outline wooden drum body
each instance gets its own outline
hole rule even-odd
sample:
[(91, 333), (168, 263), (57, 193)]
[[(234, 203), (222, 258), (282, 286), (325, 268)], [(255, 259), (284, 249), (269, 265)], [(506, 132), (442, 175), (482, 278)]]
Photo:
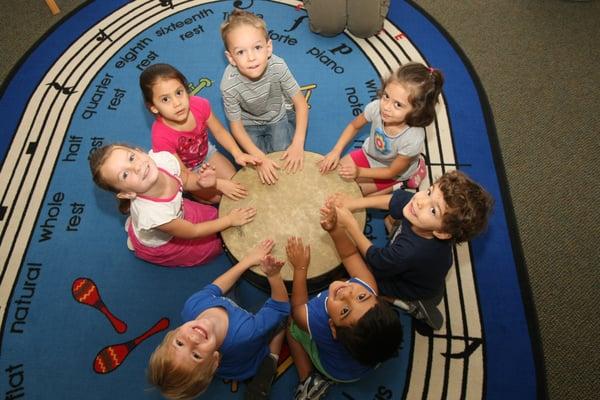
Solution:
[[(255, 169), (250, 167), (241, 168), (231, 180), (244, 184), (250, 194), (244, 199), (236, 201), (223, 197), (219, 207), (219, 217), (227, 215), (232, 209), (242, 207), (254, 207), (258, 211), (254, 221), (243, 226), (229, 228), (222, 232), (223, 241), (231, 256), (237, 260), (241, 259), (262, 240), (270, 238), (276, 243), (272, 253), (279, 259), (287, 261), (280, 273), (290, 290), (293, 277), (293, 269), (287, 260), (285, 248), (289, 236), (299, 236), (311, 249), (311, 258), (308, 270), (308, 288), (311, 293), (322, 290), (333, 280), (344, 276), (344, 271), (333, 242), (328, 233), (320, 227), (320, 209), (328, 196), (337, 192), (345, 193), (353, 197), (363, 197), (357, 183), (345, 181), (334, 171), (323, 175), (319, 172), (317, 162), (323, 156), (310, 152), (305, 152), (304, 169), (291, 175), (279, 169), (279, 180), (273, 185), (262, 184)], [(269, 287), (266, 277), (259, 267), (255, 265), (244, 276), (249, 281), (267, 292)], [(366, 216), (365, 210), (360, 210), (353, 214), (364, 230)], [(275, 152), (266, 156), (279, 164), (283, 164), (279, 159), (284, 152)]]

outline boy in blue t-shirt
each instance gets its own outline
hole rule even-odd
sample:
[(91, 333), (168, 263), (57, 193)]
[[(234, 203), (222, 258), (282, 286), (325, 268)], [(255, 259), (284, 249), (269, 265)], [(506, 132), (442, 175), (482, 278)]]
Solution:
[[(280, 274), (284, 262), (275, 259), (270, 253), (274, 245), (273, 240), (265, 240), (257, 246), (237, 264), (187, 300), (181, 313), (184, 324), (169, 332), (150, 358), (148, 373), (150, 382), (158, 387), (166, 398), (193, 398), (206, 390), (214, 375), (227, 379), (243, 381), (256, 375), (255, 379), (249, 384), (246, 398), (267, 398), (276, 368), (279, 353), (285, 336), (283, 330), (277, 333), (277, 328), (282, 326), (291, 311), (287, 291)], [(259, 263), (269, 282), (271, 289), (271, 297), (255, 315), (244, 310), (223, 294), (230, 290), (242, 274), (250, 267)]]
[(296, 391), (295, 400), (320, 399), (333, 382), (351, 382), (359, 379), (381, 362), (395, 355), (402, 342), (402, 327), (397, 313), (384, 301), (377, 296), (377, 284), (357, 250), (344, 231), (336, 222), (336, 211), (332, 203), (326, 203), (321, 210), (323, 228), (329, 232), (351, 280), (332, 282), (328, 288), (309, 301), (306, 284), (307, 271), (310, 259), (310, 247), (304, 246), (300, 238), (290, 238), (286, 248), (288, 259), (294, 270), (292, 297), (292, 320), (287, 336), (289, 346), (301, 382)]

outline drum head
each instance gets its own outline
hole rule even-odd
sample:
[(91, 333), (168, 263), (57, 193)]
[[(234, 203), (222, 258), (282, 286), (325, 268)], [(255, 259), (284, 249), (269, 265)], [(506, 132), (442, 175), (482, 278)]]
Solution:
[[(340, 260), (333, 242), (328, 233), (321, 228), (319, 211), (328, 196), (337, 192), (345, 193), (353, 197), (363, 197), (359, 187), (354, 181), (344, 181), (335, 170), (324, 175), (319, 172), (317, 162), (323, 157), (317, 153), (305, 152), (304, 169), (294, 174), (278, 171), (279, 180), (273, 185), (262, 184), (254, 168), (246, 167), (238, 171), (232, 180), (241, 183), (248, 189), (249, 195), (244, 199), (236, 201), (223, 197), (219, 207), (219, 217), (226, 216), (233, 208), (246, 207), (253, 207), (257, 209), (257, 214), (253, 222), (239, 227), (231, 227), (221, 233), (225, 245), (231, 257), (236, 260), (243, 258), (251, 249), (264, 239), (273, 239), (276, 243), (272, 253), (279, 259), (287, 261), (281, 272), (288, 289), (293, 277), (293, 270), (286, 257), (285, 248), (287, 240), (290, 236), (299, 236), (311, 249), (311, 258), (308, 270), (309, 292), (315, 292), (325, 287), (334, 279), (338, 279), (344, 275), (344, 271), (340, 271)], [(255, 265), (245, 276), (248, 280), (267, 291), (269, 287), (266, 277), (259, 267)], [(366, 219), (366, 212), (361, 210), (353, 213), (363, 230)], [(282, 165), (280, 158), (283, 152), (275, 152), (266, 156)]]

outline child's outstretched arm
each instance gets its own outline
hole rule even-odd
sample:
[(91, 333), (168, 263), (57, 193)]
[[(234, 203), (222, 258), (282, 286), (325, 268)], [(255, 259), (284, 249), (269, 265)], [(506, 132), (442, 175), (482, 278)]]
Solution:
[(372, 243), (364, 234), (358, 223), (349, 209), (344, 207), (336, 207), (337, 224), (341, 227), (345, 229), (352, 239), (356, 244), (356, 246), (363, 257), (365, 257), (368, 249), (372, 246)]
[(291, 297), (292, 317), (297, 325), (304, 330), (308, 330), (306, 304), (308, 301), (307, 278), (308, 269), (310, 262), (310, 248), (308, 245), (304, 246), (301, 238), (295, 237), (289, 237), (286, 247), (287, 258), (294, 270), (293, 276), (292, 293)]
[(207, 126), (219, 144), (221, 144), (234, 158), (236, 163), (241, 166), (246, 166), (247, 164), (256, 165), (260, 163), (260, 158), (246, 153), (242, 152), (240, 148), (230, 133), (226, 129), (215, 115), (211, 112), (207, 121)]
[(271, 254), (268, 254), (260, 260), (260, 267), (267, 277), (271, 290), (271, 298), (276, 301), (285, 302), (289, 301), (286, 287), (280, 274), (281, 269), (285, 263), (284, 261), (278, 260)]
[(343, 131), (340, 137), (333, 148), (319, 163), (320, 169), (321, 174), (335, 169), (339, 163), (342, 153), (346, 147), (355, 136), (361, 128), (365, 126), (368, 122), (363, 113), (362, 113), (349, 123)]
[[(321, 227), (328, 232), (334, 242), (337, 251), (341, 259), (346, 270), (351, 277), (359, 278), (373, 288), (377, 293), (377, 287), (375, 278), (367, 266), (362, 256), (358, 253), (357, 248), (347, 235), (345, 230), (338, 222), (338, 212), (333, 201), (327, 201), (320, 210), (321, 216)], [(351, 213), (351, 218), (354, 219)]]
[(252, 266), (260, 263), (262, 259), (270, 253), (275, 245), (274, 241), (270, 239), (266, 239), (257, 245), (244, 257), (236, 264), (212, 282), (221, 289), (222, 293), (225, 293), (229, 291), (245, 271)]
[(180, 239), (194, 239), (208, 236), (222, 231), (232, 226), (240, 226), (248, 223), (252, 221), (256, 214), (256, 209), (252, 208), (234, 208), (228, 215), (216, 219), (198, 223), (194, 223), (187, 221), (182, 218), (176, 218), (156, 228)]
[(290, 145), (284, 153), (281, 158), (284, 162), (283, 168), (288, 172), (294, 173), (299, 170), (302, 170), (304, 158), (304, 146), (306, 137), (306, 133), (308, 121), (308, 104), (305, 97), (301, 91), (292, 97), (292, 100), (296, 114), (296, 121), (295, 132)]
[(348, 194), (338, 192), (328, 197), (327, 201), (333, 201), (336, 207), (343, 207), (348, 208), (351, 212), (359, 209), (372, 208), (384, 210), (389, 210), (389, 205), (392, 195), (382, 195), (362, 197), (357, 198), (349, 196)]
[(352, 163), (340, 166), (339, 175), (345, 179), (355, 179), (360, 177), (374, 179), (393, 179), (406, 171), (409, 167), (411, 162), (414, 157), (409, 157), (401, 155), (398, 155), (388, 167), (381, 167), (369, 168), (359, 167)]

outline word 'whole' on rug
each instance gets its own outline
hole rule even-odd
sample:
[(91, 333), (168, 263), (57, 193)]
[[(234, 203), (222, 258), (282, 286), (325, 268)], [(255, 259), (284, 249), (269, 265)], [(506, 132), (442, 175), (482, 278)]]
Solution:
[[(421, 189), (447, 170), (461, 169), (487, 188), (497, 200), (488, 230), (472, 242), (455, 247), (453, 267), (446, 281), (446, 292), (439, 307), (445, 318), (444, 327), (434, 332), (403, 315), (405, 341), (401, 353), (359, 382), (334, 386), (329, 397), (350, 399), (483, 398), (535, 398), (541, 383), (536, 331), (532, 329), (527, 283), (520, 275), (519, 244), (513, 239), (501, 165), (495, 163), (498, 155), (493, 124), (482, 89), (464, 56), (439, 26), (412, 2), (392, 1), (382, 32), (363, 40), (346, 32), (330, 38), (312, 34), (302, 2), (294, 1), (112, 0), (86, 3), (62, 21), (23, 59), (3, 87), (0, 107), (3, 123), (0, 148), (2, 158), (0, 220), (1, 234), (0, 335), (0, 386), (4, 398), (108, 398), (161, 398), (144, 379), (148, 357), (167, 331), (181, 324), (179, 313), (186, 298), (230, 267), (233, 262), (224, 254), (204, 266), (184, 269), (159, 268), (135, 258), (126, 245), (123, 216), (117, 212), (114, 197), (93, 187), (87, 157), (94, 149), (111, 142), (126, 142), (149, 149), (152, 117), (144, 106), (138, 84), (139, 73), (150, 64), (162, 62), (174, 65), (188, 77), (190, 93), (208, 98), (216, 116), (225, 121), (218, 85), (227, 62), (218, 26), (235, 5), (261, 15), (267, 23), (275, 54), (285, 59), (311, 106), (306, 151), (322, 154), (329, 151), (348, 122), (379, 94), (380, 78), (408, 61), (417, 61), (444, 71), (446, 81), (435, 121), (426, 130), (425, 154), (428, 162), (428, 177)], [(298, 379), (290, 356), (283, 355), (273, 389), (273, 398), (291, 398)], [(268, 297), (263, 289), (242, 280), (236, 290), (236, 301), (251, 310)], [(243, 384), (214, 380), (205, 397), (234, 398), (243, 396)], [(382, 213), (367, 212), (365, 232), (378, 246), (386, 243)], [(366, 136), (363, 130), (350, 147), (359, 147)]]

